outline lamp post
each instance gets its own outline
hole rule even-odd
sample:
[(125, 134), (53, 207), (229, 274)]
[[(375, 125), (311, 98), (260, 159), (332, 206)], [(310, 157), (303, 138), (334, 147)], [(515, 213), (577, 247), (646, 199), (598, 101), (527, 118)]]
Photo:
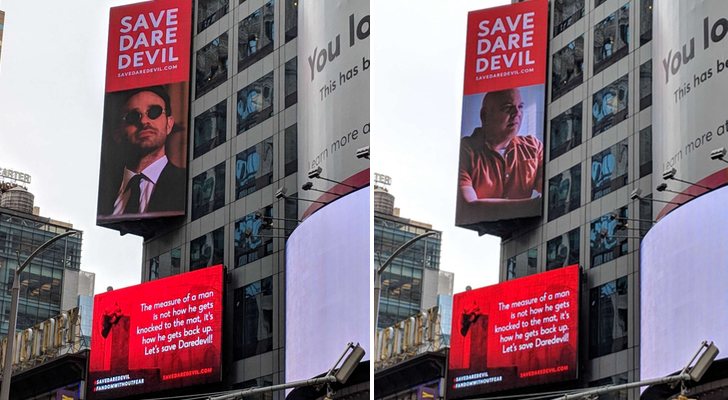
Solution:
[(18, 258), (18, 267), (14, 272), (14, 277), (11, 296), (11, 306), (9, 320), (7, 342), (2, 379), (2, 386), (0, 386), (0, 400), (8, 400), (11, 382), (12, 372), (12, 362), (14, 350), (14, 341), (20, 290), (20, 286), (19, 282), (21, 273), (30, 263), (35, 257), (44, 251), (51, 245), (62, 238), (78, 233), (78, 231), (73, 230), (69, 230), (50, 239), (39, 247), (21, 264), (19, 252), (16, 253)]
[(385, 261), (381, 266), (374, 271), (374, 318), (375, 316), (374, 325), (374, 334), (376, 337), (378, 322), (378, 312), (380, 299), (381, 285), (381, 277), (383, 273), (389, 266), (394, 259), (401, 253), (416, 242), (426, 237), (433, 236), (437, 236), (439, 233), (435, 231), (430, 231), (413, 238), (403, 244), (390, 256)]

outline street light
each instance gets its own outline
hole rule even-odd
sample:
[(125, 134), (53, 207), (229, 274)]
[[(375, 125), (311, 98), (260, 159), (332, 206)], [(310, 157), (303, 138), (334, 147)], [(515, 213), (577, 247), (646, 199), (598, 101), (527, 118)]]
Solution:
[(435, 231), (429, 231), (413, 238), (403, 244), (390, 256), (388, 258), (379, 268), (375, 269), (374, 284), (374, 335), (376, 336), (378, 321), (378, 311), (380, 299), (381, 285), (381, 276), (386, 269), (397, 256), (416, 242), (426, 237), (433, 236), (437, 236), (439, 233)]
[(52, 238), (44, 243), (33, 252), (28, 257), (21, 265), (20, 260), (20, 253), (16, 252), (19, 267), (15, 269), (11, 298), (11, 306), (9, 320), (7, 342), (2, 380), (2, 385), (0, 388), (0, 400), (9, 400), (9, 396), (12, 374), (12, 360), (14, 352), (14, 342), (20, 290), (20, 286), (19, 282), (21, 273), (30, 263), (34, 258), (44, 251), (51, 245), (62, 238), (75, 234), (80, 232), (74, 230), (70, 230)]

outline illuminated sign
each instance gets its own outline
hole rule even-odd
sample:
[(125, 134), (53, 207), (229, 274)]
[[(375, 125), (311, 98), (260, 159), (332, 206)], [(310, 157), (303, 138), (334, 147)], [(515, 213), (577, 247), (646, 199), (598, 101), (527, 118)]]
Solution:
[[(81, 322), (80, 311), (77, 307), (54, 317), (42, 322), (30, 328), (20, 331), (15, 334), (13, 359), (12, 364), (15, 372), (27, 369), (48, 361), (65, 354), (76, 353), (82, 349), (81, 333)], [(0, 347), (0, 368), (4, 367), (5, 356), (7, 349), (7, 338), (3, 338)]]
[(442, 334), (441, 315), (438, 305), (397, 323), (393, 326), (378, 331), (375, 343), (377, 347), (375, 351), (375, 370), (385, 368), (427, 351), (437, 351), (448, 344)]
[(535, 0), (499, 7), (470, 12), (468, 17), (465, 64), (465, 75), (460, 147), (456, 217), (456, 225), (477, 231), (481, 234), (507, 235), (517, 228), (512, 219), (541, 216), (543, 188), (543, 141), (548, 13), (548, 1)]
[(31, 176), (28, 174), (5, 168), (0, 168), (0, 177), (11, 179), (15, 181), (18, 181), (29, 184), (31, 183)]
[(222, 292), (223, 266), (219, 265), (97, 295), (94, 299), (94, 311), (89, 369), (88, 398), (104, 399), (220, 381), (221, 377), (222, 311)]
[(185, 215), (187, 188), (187, 153), (189, 118), (189, 91), (192, 2), (172, 0), (155, 0), (111, 8), (110, 12), (101, 154), (97, 215), (97, 224), (115, 227), (133, 233), (142, 228), (141, 224), (126, 224), (120, 228), (119, 223)]
[(521, 387), (569, 380), (577, 378), (579, 275), (579, 267), (574, 265), (509, 281), (499, 284), (456, 294), (453, 299), (451, 344), (448, 363), (448, 399), (455, 399)]

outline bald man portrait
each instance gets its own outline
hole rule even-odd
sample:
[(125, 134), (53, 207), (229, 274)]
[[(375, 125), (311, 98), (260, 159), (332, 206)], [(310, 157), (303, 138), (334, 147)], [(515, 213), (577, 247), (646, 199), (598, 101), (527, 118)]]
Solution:
[(535, 207), (540, 207), (543, 183), (543, 143), (533, 133), (518, 135), (524, 116), (524, 103), (519, 88), (486, 93), (483, 98), (479, 114), (481, 126), (474, 129), (472, 135), (461, 138), (458, 189), (458, 219), (466, 218), (470, 223), (482, 217), (489, 220), (507, 219), (525, 212), (534, 215), (530, 210)]

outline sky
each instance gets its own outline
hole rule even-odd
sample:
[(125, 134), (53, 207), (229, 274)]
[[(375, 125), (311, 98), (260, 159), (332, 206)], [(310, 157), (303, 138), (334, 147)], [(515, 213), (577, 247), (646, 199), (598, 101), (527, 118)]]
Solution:
[[(95, 225), (109, 7), (135, 2), (119, 0), (77, 0), (70, 2), (43, 2), (43, 12), (38, 12), (38, 4), (25, 0), (0, 0), (0, 9), (6, 12), (0, 68), (0, 166), (30, 174), (32, 178), (29, 188), (43, 216), (66, 222), (83, 231), (82, 269), (96, 273), (96, 293), (104, 291), (108, 285), (118, 288), (141, 282), (142, 238), (132, 235), (120, 236), (118, 232)], [(501, 5), (506, 1), (426, 0), (415, 3), (408, 1), (374, 1), (372, 5), (373, 26), (371, 51), (376, 63), (372, 69), (372, 119), (378, 128), (372, 140), (372, 171), (392, 176), (391, 190), (403, 217), (429, 223), (443, 232), (441, 268), (455, 273), (455, 293), (464, 290), (467, 284), (475, 288), (498, 282), (499, 239), (454, 227), (458, 143), (462, 98), (466, 11)]]
[(493, 236), (480, 236), (475, 232), (454, 226), (461, 110), (462, 103), (467, 12), (509, 3), (509, 1), (464, 0), (380, 1), (374, 2), (372, 9), (372, 119), (376, 134), (371, 138), (372, 154), (372, 171), (390, 176), (393, 181), (388, 191), (395, 196), (395, 207), (400, 208), (400, 216), (432, 224), (434, 229), (443, 231), (440, 268), (455, 273), (454, 293), (464, 291), (467, 285), (476, 288), (497, 283), (500, 253), (500, 239)]
[(28, 190), (35, 195), (35, 206), (40, 207), (40, 215), (73, 224), (74, 228), (83, 231), (81, 269), (96, 273), (95, 292), (102, 292), (109, 286), (120, 288), (141, 282), (142, 238), (131, 235), (121, 236), (117, 231), (96, 227), (95, 220), (100, 154), (106, 48), (109, 7), (130, 3), (134, 1), (86, 0), (37, 2), (24, 0), (0, 0), (0, 10), (6, 11), (0, 68), (0, 166), (32, 175)]

